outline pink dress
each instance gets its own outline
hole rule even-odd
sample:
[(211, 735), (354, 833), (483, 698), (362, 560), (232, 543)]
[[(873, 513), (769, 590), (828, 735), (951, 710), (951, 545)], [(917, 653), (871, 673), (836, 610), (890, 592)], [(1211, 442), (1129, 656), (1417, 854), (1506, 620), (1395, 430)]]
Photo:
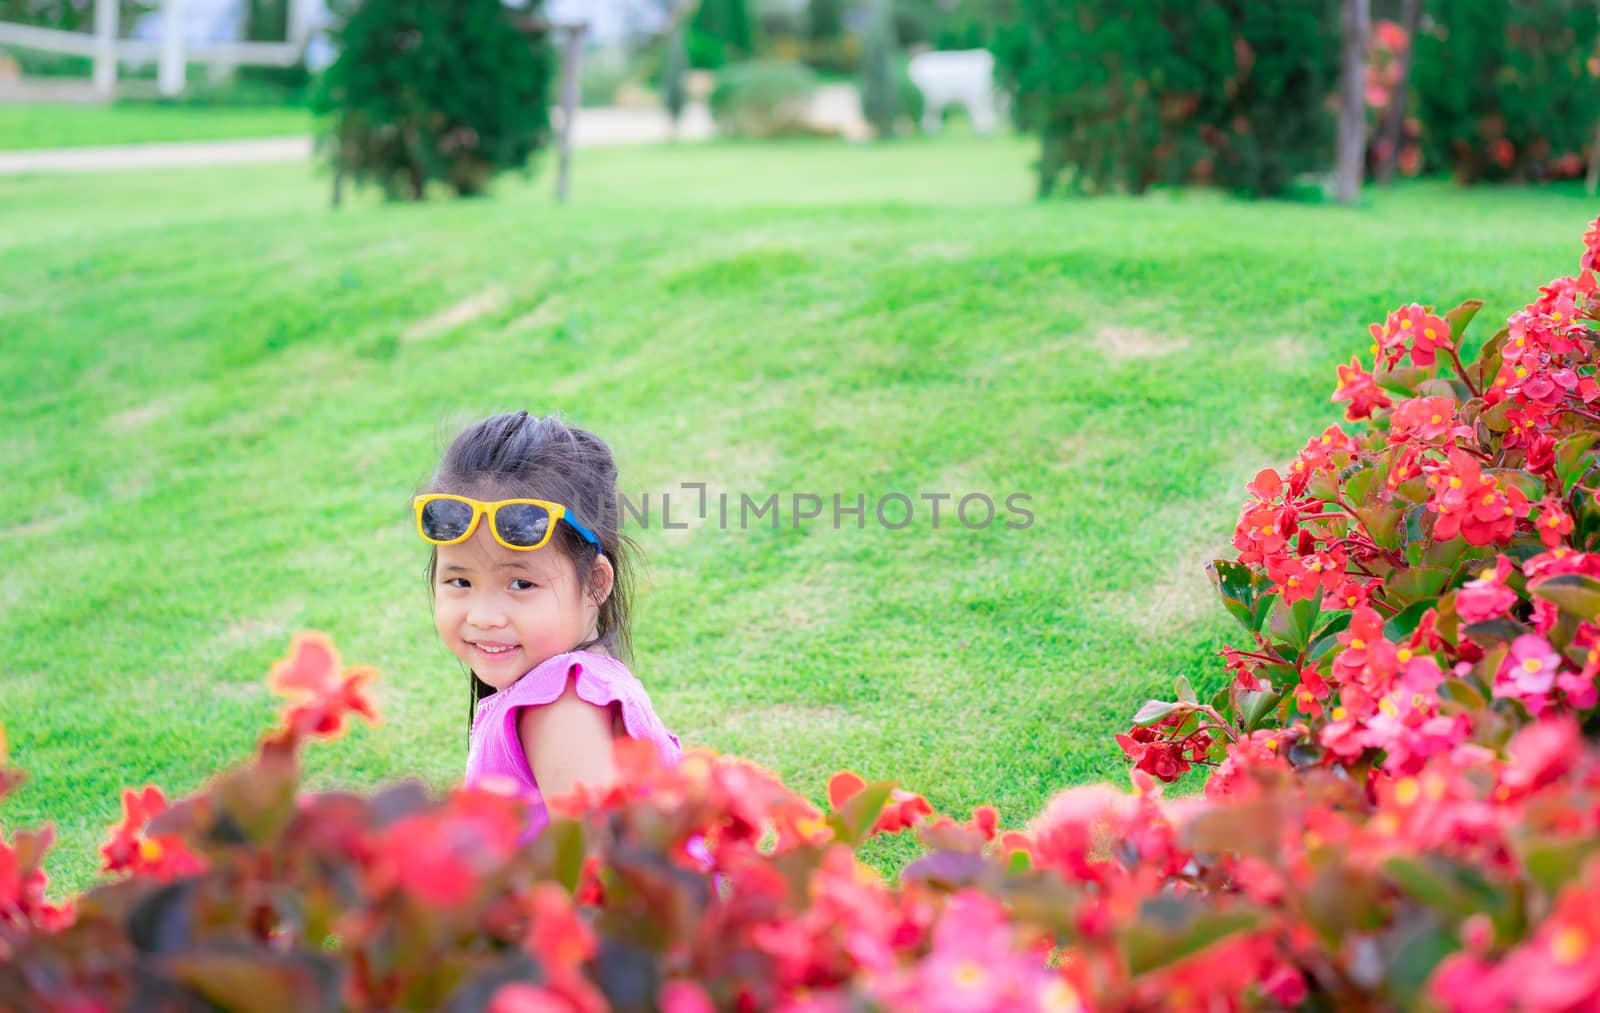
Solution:
[(551, 656), (510, 686), (479, 701), (471, 733), (465, 780), (470, 786), (486, 778), (513, 781), (532, 804), (530, 835), (542, 830), (549, 822), (549, 815), (516, 731), (521, 708), (549, 704), (561, 696), (570, 680), (575, 681), (577, 695), (586, 702), (618, 711), (627, 736), (652, 742), (664, 762), (675, 765), (682, 756), (679, 739), (667, 730), (653, 710), (647, 691), (622, 661), (595, 652), (577, 651)]

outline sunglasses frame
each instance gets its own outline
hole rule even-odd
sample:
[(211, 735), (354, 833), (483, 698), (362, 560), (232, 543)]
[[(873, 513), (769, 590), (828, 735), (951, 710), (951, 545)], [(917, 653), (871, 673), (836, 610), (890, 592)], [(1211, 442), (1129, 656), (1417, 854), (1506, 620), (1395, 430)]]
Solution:
[[(463, 543), (473, 535), (481, 519), (488, 518), (490, 535), (502, 546), (517, 551), (532, 551), (543, 547), (550, 541), (557, 523), (564, 521), (599, 552), (603, 551), (599, 538), (594, 532), (576, 520), (569, 509), (562, 504), (538, 499), (511, 499), (488, 502), (453, 494), (425, 494), (414, 497), (414, 513), (419, 533), (424, 540), (435, 545), (453, 545)], [(535, 545), (516, 545), (505, 540), (500, 534), (496, 520), (497, 510), (506, 505), (532, 505), (542, 507), (549, 513), (551, 520), (542, 539)], [(446, 500), (464, 503), (472, 508), (473, 515), (465, 531), (460, 537), (449, 540), (438, 540), (428, 536), (423, 526), (423, 511), (429, 503)]]

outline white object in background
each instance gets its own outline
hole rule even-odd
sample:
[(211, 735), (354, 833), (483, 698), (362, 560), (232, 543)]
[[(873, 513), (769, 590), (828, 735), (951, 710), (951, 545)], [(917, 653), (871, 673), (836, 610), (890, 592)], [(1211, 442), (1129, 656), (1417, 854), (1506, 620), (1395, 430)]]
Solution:
[(120, 13), (118, 0), (96, 0), (94, 20), (95, 34), (95, 51), (93, 69), (93, 87), (98, 94), (109, 97), (115, 93), (118, 68), (118, 59), (116, 49)]
[(184, 15), (184, 0), (163, 0), (163, 34), (158, 75), (159, 92), (165, 96), (177, 96), (184, 90), (186, 75), (184, 55), (185, 32)]
[(988, 133), (994, 129), (996, 118), (993, 80), (994, 68), (993, 54), (987, 50), (962, 50), (958, 51), (930, 51), (917, 54), (909, 60), (908, 75), (922, 93), (924, 104), (922, 126), (926, 132), (939, 130), (945, 108), (950, 105), (960, 105), (965, 109), (977, 132)]

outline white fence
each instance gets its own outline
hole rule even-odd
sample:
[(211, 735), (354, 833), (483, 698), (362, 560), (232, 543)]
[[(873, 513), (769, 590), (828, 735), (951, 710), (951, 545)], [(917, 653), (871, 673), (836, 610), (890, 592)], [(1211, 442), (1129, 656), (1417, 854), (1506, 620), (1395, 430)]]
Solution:
[(108, 97), (114, 94), (120, 62), (158, 63), (158, 88), (163, 95), (179, 95), (185, 86), (185, 69), (188, 62), (216, 66), (290, 66), (302, 60), (317, 0), (292, 0), (289, 8), (289, 42), (257, 42), (187, 43), (185, 35), (185, 0), (164, 0), (161, 9), (161, 38), (157, 41), (119, 37), (119, 9), (117, 0), (95, 0), (95, 34), (69, 32), (0, 21), (0, 44), (90, 58), (94, 61), (93, 79), (95, 90)]

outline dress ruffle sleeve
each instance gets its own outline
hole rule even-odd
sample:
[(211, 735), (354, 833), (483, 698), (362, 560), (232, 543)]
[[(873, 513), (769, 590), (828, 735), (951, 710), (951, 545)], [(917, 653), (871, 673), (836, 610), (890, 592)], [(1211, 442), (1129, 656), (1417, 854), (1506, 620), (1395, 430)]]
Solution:
[(504, 691), (506, 698), (499, 717), (503, 724), (499, 738), (524, 769), (529, 769), (517, 731), (518, 716), (523, 708), (550, 704), (560, 697), (568, 684), (574, 682), (578, 697), (591, 704), (609, 709), (615, 704), (620, 714), (624, 730), (629, 737), (652, 742), (665, 764), (675, 764), (682, 756), (681, 744), (656, 715), (644, 687), (622, 662), (605, 656), (587, 652), (574, 652), (549, 658)]

